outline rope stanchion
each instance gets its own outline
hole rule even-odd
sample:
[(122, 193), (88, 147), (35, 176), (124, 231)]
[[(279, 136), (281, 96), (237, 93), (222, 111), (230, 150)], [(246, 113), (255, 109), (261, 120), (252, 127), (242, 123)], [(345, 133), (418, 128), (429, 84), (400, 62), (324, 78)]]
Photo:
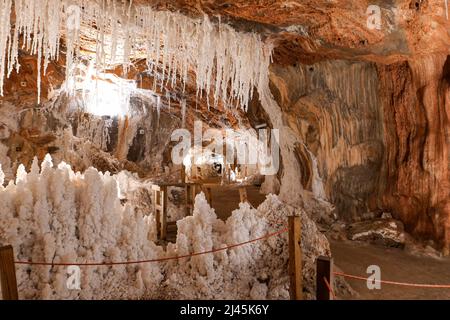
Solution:
[(18, 300), (18, 291), (16, 273), (14, 263), (14, 252), (13, 248), (11, 245), (0, 247), (0, 273), (1, 295), (3, 298), (3, 300)]
[(274, 237), (289, 231), (287, 227), (283, 229), (251, 240), (249, 240), (244, 242), (223, 247), (195, 253), (177, 256), (168, 257), (164, 258), (143, 260), (133, 261), (111, 262), (107, 262), (79, 263), (62, 263), (44, 262), (22, 261), (14, 261), (15, 264), (20, 265), (52, 266), (105, 266), (124, 265), (141, 264), (145, 263), (162, 262), (173, 260), (177, 260), (181, 259), (186, 258), (219, 252), (249, 244)]
[(303, 300), (303, 283), (302, 260), (301, 235), (301, 220), (300, 216), (289, 216), (288, 219), (289, 236), (288, 237), (289, 259), (289, 263), (288, 263), (290, 282), (289, 290), (291, 300)]
[(332, 274), (333, 268), (333, 258), (326, 256), (319, 256), (316, 260), (316, 300), (329, 300), (333, 299), (333, 295), (331, 290), (331, 286), (334, 282), (333, 273)]
[[(450, 284), (425, 284), (409, 283), (393, 281), (386, 280), (370, 279), (370, 281), (372, 281), (387, 284), (403, 286), (411, 287), (430, 288), (450, 289)], [(346, 274), (342, 272), (334, 272), (334, 275), (357, 280), (367, 281), (369, 279), (368, 278), (360, 276)]]

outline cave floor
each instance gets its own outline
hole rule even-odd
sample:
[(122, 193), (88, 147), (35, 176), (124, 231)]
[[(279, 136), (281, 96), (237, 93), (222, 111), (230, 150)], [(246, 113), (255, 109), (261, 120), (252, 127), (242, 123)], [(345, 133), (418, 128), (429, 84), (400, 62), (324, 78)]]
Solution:
[[(401, 249), (382, 247), (360, 242), (330, 240), (334, 262), (344, 273), (367, 277), (366, 269), (370, 265), (378, 265), (381, 270), (381, 279), (400, 282), (427, 284), (450, 284), (450, 258), (435, 258), (423, 256), (416, 256)], [(422, 299), (450, 299), (450, 288), (425, 288), (409, 287), (387, 284), (382, 284), (379, 290), (369, 290), (366, 285), (365, 281), (350, 279), (346, 279), (347, 281), (358, 294), (358, 296), (346, 296), (336, 297), (340, 299)]]
[[(402, 249), (396, 248), (389, 248), (356, 241), (337, 241), (329, 238), (334, 262), (344, 273), (367, 277), (366, 269), (370, 265), (378, 265), (381, 270), (381, 279), (409, 283), (440, 284), (450, 284), (450, 258), (435, 258), (424, 256), (414, 255)], [(450, 289), (423, 288), (409, 287), (387, 284), (382, 284), (380, 290), (368, 290), (365, 281), (350, 279), (346, 279), (352, 288), (357, 292), (356, 296), (345, 295), (336, 297), (340, 299), (383, 299), (387, 300), (404, 299), (450, 299)], [(218, 217), (225, 220), (230, 216), (231, 212), (239, 207), (239, 193), (236, 189), (224, 187), (212, 188), (213, 206)], [(265, 200), (265, 196), (259, 193), (259, 187), (253, 186), (247, 188), (248, 198), (251, 204), (256, 207)]]

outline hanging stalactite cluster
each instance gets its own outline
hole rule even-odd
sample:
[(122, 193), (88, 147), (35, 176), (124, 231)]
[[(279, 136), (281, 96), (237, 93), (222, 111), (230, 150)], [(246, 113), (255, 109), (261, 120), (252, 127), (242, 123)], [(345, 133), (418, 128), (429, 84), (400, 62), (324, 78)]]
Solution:
[(94, 32), (95, 44), (95, 61), (98, 71), (113, 65), (122, 64), (126, 72), (133, 58), (140, 55), (146, 57), (150, 72), (157, 74), (158, 85), (173, 84), (179, 81), (184, 86), (187, 81), (189, 69), (196, 73), (197, 95), (205, 93), (209, 104), (209, 93), (213, 95), (215, 105), (220, 101), (226, 105), (236, 104), (246, 109), (256, 87), (257, 91), (267, 79), (272, 50), (272, 45), (265, 43), (257, 34), (238, 32), (223, 23), (212, 23), (206, 16), (202, 19), (194, 19), (181, 14), (165, 11), (156, 11), (149, 6), (135, 5), (131, 2), (107, 0), (0, 0), (0, 92), (3, 96), (2, 88), (4, 81), (14, 70), (19, 71), (20, 66), (18, 58), (19, 48), (38, 56), (38, 101), (41, 94), (40, 89), (41, 72), (44, 76), (49, 61), (59, 59), (62, 38), (66, 48), (66, 76), (69, 78), (79, 56), (84, 32)]

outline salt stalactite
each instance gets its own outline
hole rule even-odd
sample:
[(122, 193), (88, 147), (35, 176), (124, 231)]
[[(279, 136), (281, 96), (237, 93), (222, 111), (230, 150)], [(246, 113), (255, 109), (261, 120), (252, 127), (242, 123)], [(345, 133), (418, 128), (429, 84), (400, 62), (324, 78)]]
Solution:
[(313, 193), (317, 199), (321, 199), (325, 200), (327, 199), (322, 179), (320, 176), (318, 166), (318, 162), (316, 157), (309, 149), (306, 145), (307, 144), (303, 144), (306, 150), (307, 151), (312, 162), (312, 174), (313, 172), (312, 180), (312, 184), (311, 188)]
[(170, 111), (171, 107), (171, 97), (170, 92), (167, 91), (166, 94), (166, 98), (168, 106), (168, 110)]
[[(126, 74), (133, 58), (146, 56), (150, 72), (157, 75), (158, 85), (162, 88), (166, 85), (174, 86), (179, 81), (185, 87), (190, 69), (195, 72), (198, 97), (205, 94), (209, 105), (209, 95), (213, 95), (215, 106), (220, 100), (225, 106), (236, 103), (246, 110), (255, 88), (259, 91), (267, 80), (272, 50), (271, 44), (264, 43), (257, 34), (237, 32), (228, 25), (221, 23), (212, 23), (206, 15), (203, 19), (193, 19), (178, 13), (163, 11), (156, 11), (148, 6), (134, 5), (130, 2), (107, 0), (88, 1), (84, 0), (0, 0), (0, 88), (3, 88), (5, 70), (8, 77), (14, 69), (19, 70), (18, 52), (20, 47), (38, 56), (38, 101), (40, 97), (41, 68), (44, 76), (50, 60), (58, 59), (60, 52), (60, 39), (64, 36), (66, 47), (66, 76), (70, 77), (80, 50), (81, 37), (96, 38), (96, 68), (100, 73), (104, 69), (121, 63)], [(15, 12), (15, 24), (12, 32), (11, 11), (14, 6)]]
[(449, 16), (448, 9), (448, 0), (445, 0), (445, 10), (446, 18), (448, 21)]
[(156, 104), (157, 114), (158, 127), (159, 127), (159, 123), (160, 117), (161, 106), (162, 102), (161, 101), (161, 97), (159, 96), (157, 96), (157, 100)]
[(184, 99), (182, 99), (181, 103), (182, 119), (182, 127), (185, 128), (186, 124), (186, 100)]
[(0, 3), (0, 95), (4, 96), (3, 95), (3, 86), (7, 57), (7, 52), (10, 50), (7, 48), (11, 46), (7, 44), (10, 40), (10, 18), (11, 4), (11, 0), (1, 0)]

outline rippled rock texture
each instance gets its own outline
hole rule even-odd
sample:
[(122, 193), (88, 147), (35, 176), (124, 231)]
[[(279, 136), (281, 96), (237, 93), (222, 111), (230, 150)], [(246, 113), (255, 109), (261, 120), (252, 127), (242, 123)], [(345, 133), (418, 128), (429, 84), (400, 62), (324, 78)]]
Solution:
[(431, 237), (448, 247), (450, 230), (449, 141), (449, 73), (450, 59), (447, 55), (437, 54), (389, 64), (342, 60), (324, 61), (309, 65), (273, 66), (271, 80), (272, 92), (283, 114), (284, 121), (301, 142), (294, 148), (302, 173), (300, 182), (304, 189), (318, 193), (314, 188), (314, 162), (316, 158), (326, 197), (335, 204), (339, 215), (348, 220), (357, 220), (362, 213), (377, 210), (388, 210), (405, 223), (406, 230), (420, 237)]

